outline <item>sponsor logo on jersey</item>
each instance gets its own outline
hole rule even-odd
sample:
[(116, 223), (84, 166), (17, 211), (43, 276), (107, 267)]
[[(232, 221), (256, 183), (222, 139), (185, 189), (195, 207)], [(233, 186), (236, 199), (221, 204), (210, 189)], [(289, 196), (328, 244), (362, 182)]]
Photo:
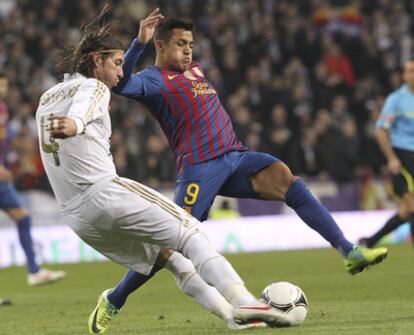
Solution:
[(216, 94), (216, 92), (214, 88), (210, 87), (208, 83), (204, 82), (198, 82), (192, 81), (192, 83), (191, 83), (193, 87), (191, 91), (193, 92), (195, 98), (196, 97), (199, 95), (208, 94)]

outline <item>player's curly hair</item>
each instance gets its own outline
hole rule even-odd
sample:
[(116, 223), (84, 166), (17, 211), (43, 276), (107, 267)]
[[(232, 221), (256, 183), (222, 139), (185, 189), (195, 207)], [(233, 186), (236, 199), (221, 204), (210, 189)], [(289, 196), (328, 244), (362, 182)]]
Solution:
[(62, 46), (61, 49), (56, 51), (54, 56), (55, 69), (59, 76), (67, 73), (72, 74), (76, 72), (80, 73), (88, 77), (92, 75), (93, 70), (95, 66), (92, 59), (92, 53), (99, 52), (104, 59), (108, 58), (113, 52), (124, 49), (122, 43), (110, 33), (111, 25), (105, 21), (106, 14), (111, 10), (111, 6), (107, 4), (102, 9), (96, 17), (89, 23), (81, 27), (81, 31), (83, 36), (79, 42), (75, 45)]

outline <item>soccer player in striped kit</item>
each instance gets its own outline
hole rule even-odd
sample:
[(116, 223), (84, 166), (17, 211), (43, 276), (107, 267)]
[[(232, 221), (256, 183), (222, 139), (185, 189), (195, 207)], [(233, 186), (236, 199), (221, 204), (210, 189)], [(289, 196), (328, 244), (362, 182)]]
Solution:
[[(191, 295), (206, 309), (222, 318), (230, 329), (240, 329), (248, 327), (251, 319), (289, 326), (290, 322), (283, 313), (256, 299), (246, 288), (242, 280), (227, 260), (217, 253), (198, 228), (199, 221), (161, 194), (132, 180), (118, 177), (110, 150), (111, 123), (109, 114), (110, 88), (116, 85), (122, 76), (122, 65), (125, 57), (122, 45), (110, 32), (110, 26), (101, 22), (109, 9), (106, 5), (99, 16), (83, 28), (84, 35), (78, 45), (63, 50), (57, 58), (58, 72), (65, 72), (64, 80), (51, 88), (41, 96), (36, 114), (36, 120), (42, 161), (65, 221), (80, 238), (108, 258), (132, 270), (148, 275), (157, 265), (160, 248), (168, 248), (171, 259), (182, 253), (190, 260), (191, 268), (183, 273), (177, 273), (172, 265), (167, 267), (175, 274), (179, 282), (192, 288)], [(107, 291), (99, 297), (97, 306), (89, 319), (88, 326), (89, 334), (105, 333), (118, 310), (107, 298)], [(147, 41), (147, 35), (152, 36), (154, 28), (162, 16), (155, 9), (141, 24), (139, 40)]]
[[(193, 24), (185, 20), (170, 18), (159, 23), (154, 36), (156, 55), (155, 65), (148, 67), (136, 74), (131, 73), (146, 47), (135, 38), (125, 56), (124, 77), (113, 91), (124, 96), (134, 99), (146, 105), (161, 126), (175, 155), (176, 160), (177, 178), (174, 201), (200, 220), (205, 220), (216, 195), (220, 195), (239, 198), (251, 198), (283, 201), (294, 210), (303, 221), (328, 241), (343, 257), (346, 270), (352, 274), (358, 273), (366, 268), (383, 260), (388, 252), (386, 248), (369, 249), (354, 245), (346, 239), (330, 214), (313, 196), (306, 187), (302, 179), (292, 174), (287, 166), (277, 158), (265, 153), (251, 151), (240, 142), (234, 132), (229, 116), (222, 105), (214, 88), (206, 79), (201, 65), (192, 59), (193, 37)], [(147, 276), (129, 271), (114, 290), (108, 294), (108, 300), (119, 309), (123, 306), (129, 294), (135, 290), (157, 272), (157, 268)], [(179, 273), (188, 271), (189, 262), (177, 255), (166, 264), (173, 264)], [(165, 259), (169, 257), (168, 251), (164, 251)]]

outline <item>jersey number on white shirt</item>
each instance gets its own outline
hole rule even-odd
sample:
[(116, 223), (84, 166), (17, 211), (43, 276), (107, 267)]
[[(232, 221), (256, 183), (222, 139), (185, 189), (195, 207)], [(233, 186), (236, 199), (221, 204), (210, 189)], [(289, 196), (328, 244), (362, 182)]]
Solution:
[(49, 136), (49, 140), (50, 144), (46, 143), (45, 138), (47, 120), (46, 116), (41, 116), (40, 125), (41, 123), (41, 147), (43, 152), (48, 153), (52, 153), (56, 166), (60, 166), (60, 161), (58, 152), (59, 148), (59, 144), (57, 143), (53, 137)]

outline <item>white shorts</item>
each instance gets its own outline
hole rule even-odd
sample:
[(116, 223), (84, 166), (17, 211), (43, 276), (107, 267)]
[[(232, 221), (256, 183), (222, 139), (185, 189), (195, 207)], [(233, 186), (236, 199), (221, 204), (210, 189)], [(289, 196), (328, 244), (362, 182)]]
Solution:
[(145, 275), (151, 271), (161, 248), (168, 248), (180, 251), (188, 237), (198, 230), (198, 221), (181, 208), (159, 193), (143, 185), (131, 180), (118, 177), (97, 187), (93, 186), (83, 194), (78, 196), (65, 211), (65, 221), (75, 232), (79, 237), (92, 247), (110, 259), (129, 268)]

